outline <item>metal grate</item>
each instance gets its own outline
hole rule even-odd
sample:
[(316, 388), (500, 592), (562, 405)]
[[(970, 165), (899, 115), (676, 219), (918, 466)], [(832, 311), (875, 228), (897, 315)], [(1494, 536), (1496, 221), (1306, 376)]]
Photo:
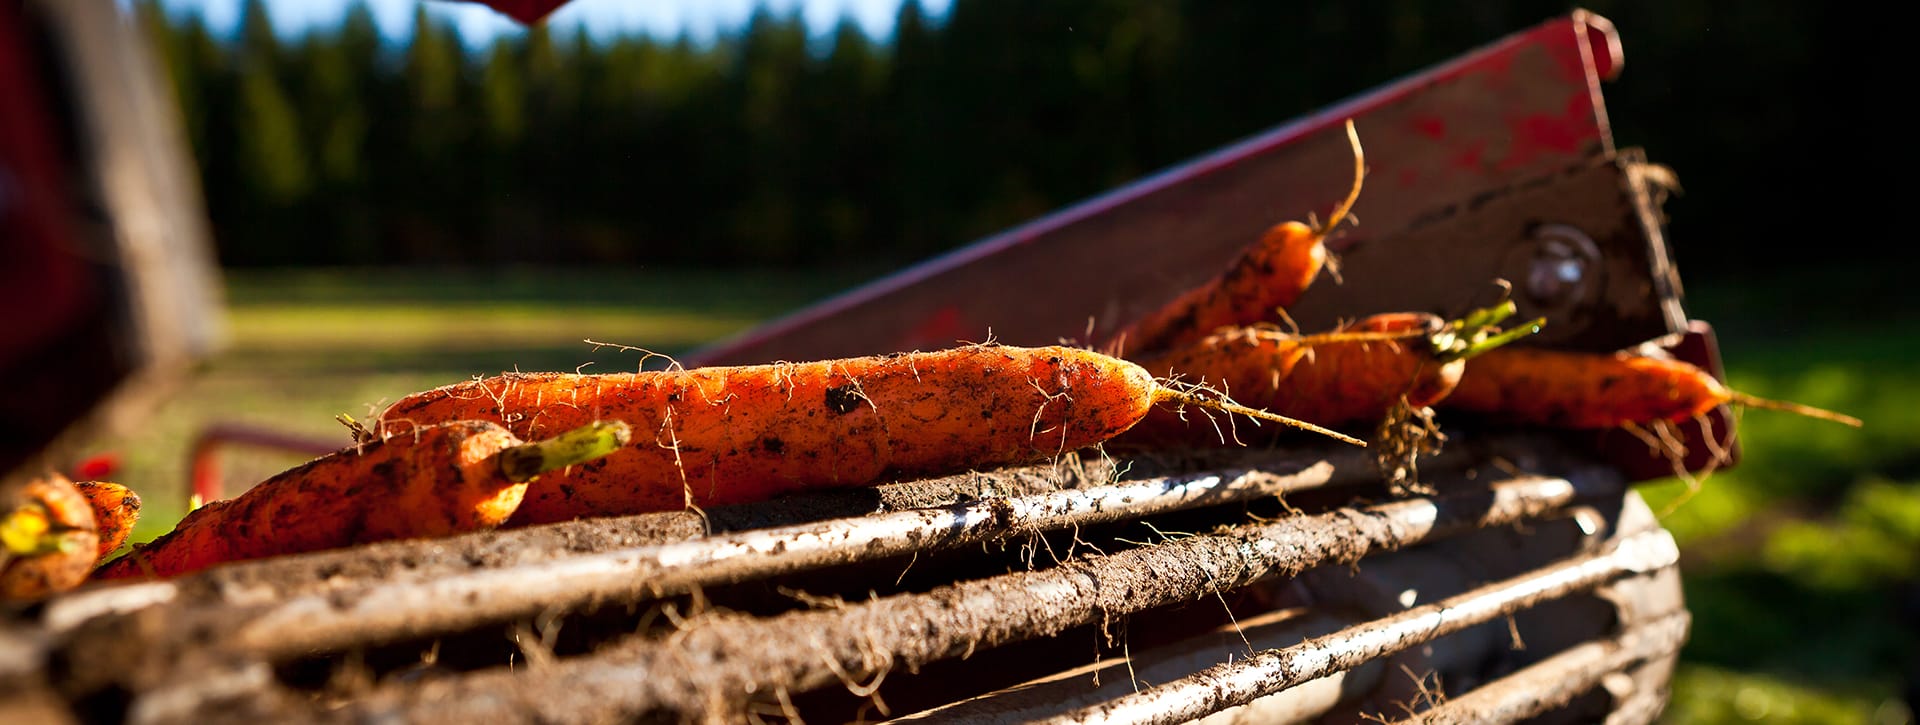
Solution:
[(1511, 722), (1532, 717), (1642, 721), (1658, 714), (1670, 662), (1686, 630), (1671, 542), (1615, 472), (1541, 436), (1471, 438), (1454, 433), (1447, 452), (1422, 466), (1436, 493), (1403, 499), (1389, 495), (1362, 451), (1298, 448), (1148, 460), (1069, 457), (1053, 466), (994, 471), (713, 510), (577, 522), (432, 541), (403, 542), (223, 567), (178, 580), (87, 589), (49, 603), (0, 638), (0, 692), (89, 720), (150, 723), (247, 721), (566, 722), (677, 720), (1184, 722), (1210, 716), (1275, 721), (1377, 717)]

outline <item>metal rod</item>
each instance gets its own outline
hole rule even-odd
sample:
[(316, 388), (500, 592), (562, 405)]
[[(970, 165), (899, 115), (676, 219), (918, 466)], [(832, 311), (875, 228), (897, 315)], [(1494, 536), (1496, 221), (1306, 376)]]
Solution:
[(1045, 722), (1052, 723), (1115, 723), (1166, 724), (1187, 722), (1397, 652), (1538, 603), (1593, 587), (1623, 575), (1655, 571), (1677, 563), (1678, 549), (1668, 532), (1660, 530), (1626, 538), (1603, 553), (1570, 559), (1557, 566), (1525, 574), (1284, 649), (1267, 651), (1242, 661), (1220, 665), (1195, 675)]
[[(1552, 514), (1582, 497), (1618, 492), (1618, 476), (1596, 468), (1579, 484), (1559, 478), (1520, 477), (1477, 490), (1297, 517), (1062, 563), (1052, 569), (1020, 572), (826, 610), (794, 612), (771, 618), (696, 617), (664, 642), (636, 637), (594, 653), (519, 672), (496, 669), (476, 672), (428, 689), (385, 689), (327, 716), (354, 719), (477, 719), (507, 716), (554, 720), (626, 719), (664, 711), (715, 716), (733, 715), (751, 694), (800, 691), (838, 682), (851, 683), (1013, 641), (1050, 636), (1072, 627), (1103, 622), (1155, 607), (1189, 601), (1332, 562), (1352, 562), (1374, 552), (1409, 546), (1465, 530), (1505, 525)], [(804, 646), (766, 647), (773, 640)]]
[(1595, 687), (1606, 675), (1642, 662), (1677, 652), (1687, 638), (1690, 616), (1682, 610), (1632, 628), (1612, 638), (1583, 643), (1401, 721), (1404, 725), (1446, 723), (1513, 723), (1564, 706)]
[(1246, 469), (1129, 481), (1103, 486), (736, 533), (683, 542), (639, 547), (469, 572), (432, 580), (381, 583), (358, 591), (317, 593), (286, 599), (233, 628), (233, 642), (245, 650), (276, 656), (327, 650), (451, 630), (594, 603), (631, 602), (828, 566), (941, 550), (998, 539), (1012, 533), (1045, 531), (1092, 525), (1198, 507), (1253, 500), (1341, 481), (1367, 480), (1372, 474), (1319, 461), (1288, 475)]
[[(423, 581), (468, 573), (480, 567), (531, 566), (558, 558), (688, 541), (723, 533), (808, 524), (886, 512), (943, 507), (989, 498), (1003, 498), (1102, 485), (1116, 481), (1116, 461), (1073, 453), (1051, 464), (1005, 468), (881, 485), (871, 490), (843, 489), (797, 493), (775, 501), (715, 507), (701, 512), (677, 511), (580, 520), (515, 529), (485, 531), (437, 539), (380, 542), (336, 550), (231, 563), (174, 579), (86, 588), (49, 603), (46, 620), (50, 629), (62, 632), (96, 617), (170, 603), (177, 612), (201, 612), (278, 602), (305, 594), (327, 594), (370, 587), (379, 582)], [(1319, 462), (1364, 469), (1365, 460), (1341, 458), (1342, 451), (1323, 458), (1296, 451), (1276, 453), (1263, 463), (1250, 461), (1240, 465), (1289, 472)], [(1450, 461), (1444, 452), (1435, 458), (1445, 466)], [(244, 616), (222, 615), (230, 621)]]
[[(1286, 608), (1235, 621), (1232, 625), (1151, 650), (1099, 661), (887, 721), (891, 725), (915, 723), (1029, 722), (1079, 709), (1135, 691), (1143, 683), (1171, 681), (1259, 649), (1282, 647), (1363, 622), (1366, 618), (1349, 609), (1333, 613)], [(1385, 668), (1369, 666), (1335, 674), (1255, 702), (1240, 716), (1243, 721), (1282, 720), (1286, 722), (1304, 722), (1325, 714), (1351, 696), (1376, 690)]]
[(1664, 688), (1639, 691), (1621, 701), (1607, 717), (1603, 725), (1650, 725), (1658, 720), (1668, 705), (1668, 692)]

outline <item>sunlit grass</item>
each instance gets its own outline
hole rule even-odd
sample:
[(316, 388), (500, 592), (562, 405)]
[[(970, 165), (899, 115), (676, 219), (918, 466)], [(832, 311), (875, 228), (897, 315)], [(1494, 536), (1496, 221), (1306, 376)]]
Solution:
[(1772, 723), (1818, 725), (1904, 725), (1913, 722), (1913, 713), (1884, 687), (1849, 691), (1827, 690), (1776, 677), (1699, 665), (1682, 665), (1674, 676), (1673, 695), (1663, 719), (1675, 723)]
[[(862, 280), (859, 271), (819, 274), (767, 272), (528, 270), (507, 273), (304, 270), (227, 273), (225, 343), (221, 353), (206, 363), (139, 431), (96, 445), (124, 453), (119, 478), (142, 495), (146, 504), (133, 541), (143, 541), (169, 529), (185, 512), (189, 450), (199, 432), (214, 423), (235, 423), (347, 445), (348, 434), (334, 416), (343, 413), (363, 418), (406, 393), (508, 370), (622, 370), (638, 368), (640, 353), (585, 343), (589, 339), (675, 355), (747, 329), (754, 324)], [(239, 489), (303, 461), (306, 455), (235, 447), (222, 456), (228, 489)]]

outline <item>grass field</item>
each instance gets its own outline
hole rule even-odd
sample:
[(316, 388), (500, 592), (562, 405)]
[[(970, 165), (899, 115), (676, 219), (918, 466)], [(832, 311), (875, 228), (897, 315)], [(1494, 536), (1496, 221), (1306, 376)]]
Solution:
[[(1745, 415), (1740, 429), (1744, 458), (1739, 467), (1718, 474), (1665, 521), (1682, 543), (1687, 595), (1696, 620), (1667, 720), (1675, 722), (1911, 723), (1902, 695), (1920, 670), (1920, 414), (1920, 322), (1898, 309), (1877, 316), (1812, 314), (1791, 296), (1751, 294), (1752, 287), (1692, 290), (1689, 312), (1717, 323), (1732, 385), (1748, 392), (1842, 410), (1868, 421), (1860, 431), (1763, 410)], [(588, 345), (586, 338), (677, 354), (864, 279), (862, 273), (544, 272), (414, 274), (320, 271), (229, 274), (230, 343), (146, 428), (105, 444), (126, 454), (122, 478), (148, 497), (148, 512), (136, 541), (168, 528), (183, 508), (187, 448), (195, 431), (212, 422), (234, 422), (348, 442), (335, 414), (365, 415), (404, 393), (508, 369), (631, 370), (640, 354)], [(229, 459), (228, 487), (241, 486), (299, 462), (303, 457), (240, 451)], [(1674, 481), (1642, 488), (1657, 510), (1685, 489)]]

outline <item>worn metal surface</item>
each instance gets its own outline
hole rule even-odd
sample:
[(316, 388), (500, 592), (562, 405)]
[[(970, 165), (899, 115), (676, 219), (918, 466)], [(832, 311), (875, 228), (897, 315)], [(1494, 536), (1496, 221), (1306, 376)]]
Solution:
[[(1614, 157), (1599, 85), (1621, 68), (1621, 44), (1607, 20), (1578, 10), (1446, 63), (828, 300), (690, 356), (698, 364), (759, 363), (950, 347), (958, 341), (993, 338), (1008, 344), (1052, 344), (1063, 338), (1101, 337), (1223, 270), (1234, 255), (1274, 223), (1324, 213), (1348, 191), (1353, 163), (1342, 121), (1354, 117), (1372, 171), (1354, 213), (1366, 222), (1350, 231), (1351, 255), (1347, 286), (1320, 280), (1301, 303), (1313, 311), (1301, 322), (1318, 325), (1328, 310), (1347, 315), (1375, 302), (1373, 281), (1383, 273), (1398, 281), (1414, 270), (1445, 277), (1444, 296), (1418, 300), (1409, 310), (1457, 305), (1460, 293), (1486, 285), (1486, 270), (1379, 263), (1407, 232), (1431, 228), (1439, 215), (1477, 216), (1477, 199), (1504, 194)], [(1643, 328), (1663, 325), (1658, 298), (1606, 298)], [(1449, 245), (1508, 246), (1509, 238), (1452, 237)], [(1646, 278), (1652, 271), (1624, 265), (1616, 272)], [(1596, 193), (1616, 200), (1621, 194), (1611, 186)], [(1018, 296), (985, 291), (1018, 288)]]
[[(383, 578), (315, 587), (267, 580), (253, 586), (233, 581), (213, 592), (183, 596), (179, 588), (196, 588), (196, 580), (87, 592), (54, 604), (47, 619), (56, 630), (71, 629), (100, 614), (162, 604), (169, 610), (157, 629), (197, 639), (205, 631), (221, 645), (270, 657), (333, 650), (462, 629), (546, 612), (653, 599), (699, 589), (836, 565), (945, 550), (1023, 534), (1087, 526), (1187, 509), (1263, 499), (1322, 485), (1367, 481), (1373, 474), (1356, 453), (1341, 451), (1330, 457), (1304, 457), (1258, 469), (1245, 468), (1133, 480), (1043, 493), (990, 497), (968, 503), (758, 529), (691, 540), (588, 551), (575, 547), (564, 556), (534, 556), (493, 566), (477, 566), (464, 555), (437, 567), (417, 559), (437, 551), (462, 550), (460, 541), (383, 547), (416, 558)], [(327, 566), (310, 567), (290, 561), (260, 565), (275, 570), (313, 571), (310, 585), (329, 579)], [(521, 549), (551, 529), (505, 533), (504, 549)], [(316, 558), (335, 561), (348, 554), (336, 552)], [(616, 521), (562, 527), (615, 526)]]
[(1430, 725), (1445, 723), (1504, 723), (1521, 721), (1567, 705), (1570, 701), (1600, 685), (1602, 678), (1643, 661), (1676, 653), (1685, 641), (1691, 619), (1684, 610), (1632, 628), (1613, 637), (1578, 645), (1521, 671), (1452, 698), (1400, 723)]
[[(1290, 476), (1247, 470), (1162, 478), (1013, 498), (996, 498), (939, 509), (924, 509), (716, 536), (693, 541), (589, 554), (519, 566), (481, 570), (424, 581), (379, 585), (359, 592), (308, 595), (284, 601), (232, 630), (234, 644), (245, 650), (281, 655), (417, 636), (595, 603), (630, 602), (839, 564), (974, 545), (1016, 534), (1091, 525), (1194, 507), (1267, 497), (1331, 482), (1336, 467), (1322, 462)], [(1345, 467), (1349, 481), (1362, 480), (1362, 474)]]
[[(1615, 471), (1535, 436), (1454, 441), (1445, 465), (1423, 466), (1441, 495), (1364, 505), (1379, 492), (1376, 472), (1356, 451), (1242, 452), (1196, 471), (1100, 482), (1053, 490), (1059, 478), (1028, 473), (1009, 483), (1013, 496), (956, 481), (922, 490), (909, 485), (901, 500), (954, 503), (628, 546), (614, 536), (562, 543), (579, 525), (634, 526), (633, 520), (578, 523), (494, 534), (547, 549), (523, 559), (469, 560), (445, 542), (410, 542), (368, 559), (381, 576), (328, 579), (329, 569), (347, 564), (349, 552), (232, 568), (256, 573), (104, 588), (55, 602), (41, 613), (47, 628), (17, 642), (21, 662), (40, 662), (47, 679), (26, 678), (13, 684), (37, 702), (66, 702), (78, 713), (120, 713), (132, 722), (405, 720), (466, 723), (478, 718), (570, 722), (634, 718), (733, 720), (786, 707), (823, 720), (848, 691), (899, 694), (908, 714), (1053, 673), (1071, 674), (1091, 661), (1111, 677), (1114, 664), (1174, 677), (1153, 669), (1159, 661), (1191, 674), (1212, 663), (1141, 630), (1133, 657), (1116, 648), (1104, 657), (1056, 636), (1074, 630), (1091, 639), (1112, 625), (1221, 627), (1239, 606), (1277, 606), (1272, 593), (1307, 584), (1325, 596), (1306, 605), (1304, 617), (1349, 616), (1341, 624), (1395, 620), (1324, 584), (1359, 561), (1361, 573), (1392, 574), (1446, 549), (1471, 562), (1486, 542), (1554, 552), (1586, 552), (1606, 534), (1625, 495)], [(1315, 715), (1371, 703), (1406, 660), (1360, 657), (1319, 684), (1257, 703), (1268, 714)], [(1417, 582), (1423, 602), (1484, 576), (1468, 571)], [(826, 594), (779, 600), (770, 608), (752, 593), (766, 581)], [(1436, 642), (1443, 651), (1462, 647), (1509, 659), (1504, 640)], [(1038, 669), (996, 682), (990, 670), (1029, 657)], [(1270, 608), (1239, 610), (1239, 620), (1257, 635)], [(1592, 608), (1555, 611), (1600, 625), (1614, 616)], [(1630, 622), (1644, 606), (1629, 591), (1613, 606)], [(1479, 657), (1422, 659), (1423, 666), (1455, 669)], [(1215, 652), (1232, 650), (1240, 635), (1215, 631)], [(1652, 526), (1618, 513), (1621, 536)], [(1540, 563), (1523, 557), (1487, 573), (1523, 571)], [(882, 586), (913, 569), (920, 584)], [(965, 561), (989, 562), (990, 571), (946, 568)], [(1060, 531), (1051, 550), (1036, 543), (1044, 530)], [(572, 632), (573, 644), (554, 649), (553, 632)], [(1380, 594), (1411, 606), (1383, 579)], [(1530, 642), (1553, 650), (1565, 646), (1529, 633)], [(1293, 510), (1271, 500), (1281, 493), (1307, 510)], [(1170, 539), (1151, 524), (1185, 526)], [(1071, 677), (1055, 680), (1062, 693), (1078, 684)], [(906, 557), (947, 550), (944, 560)]]
[(1670, 535), (1660, 530), (1622, 540), (1605, 553), (1573, 559), (1562, 564), (1475, 589), (1463, 594), (1350, 628), (1285, 649), (1267, 651), (1238, 662), (1224, 664), (1180, 680), (1048, 721), (1052, 723), (1124, 723), (1172, 725), (1203, 717), (1375, 659), (1545, 601), (1590, 588), (1624, 575), (1649, 573), (1676, 564), (1679, 553)]
[[(950, 723), (1031, 722), (1073, 711), (1136, 692), (1140, 687), (1184, 677), (1218, 663), (1248, 655), (1253, 651), (1287, 646), (1359, 623), (1357, 616), (1346, 611), (1336, 615), (1288, 608), (1237, 622), (1208, 634), (1119, 659), (1101, 661), (1001, 691), (890, 720), (889, 723)], [(1342, 701), (1378, 687), (1383, 669), (1380, 663), (1371, 663), (1306, 683), (1273, 696), (1218, 715), (1244, 722), (1303, 722), (1324, 714)]]
[[(693, 620), (664, 641), (641, 638), (606, 646), (592, 654), (519, 671), (488, 669), (422, 687), (386, 687), (333, 711), (254, 704), (268, 709), (245, 716), (459, 722), (501, 717), (563, 721), (621, 719), (670, 713), (723, 720), (738, 716), (752, 693), (794, 692), (838, 682), (865, 682), (878, 674), (948, 658), (1238, 588), (1267, 577), (1290, 576), (1323, 563), (1357, 561), (1369, 553), (1400, 548), (1454, 533), (1541, 518), (1585, 496), (1618, 495), (1617, 480), (1600, 468), (1572, 480), (1525, 476), (1476, 490), (1297, 517), (1067, 562), (1053, 568), (1020, 572), (817, 611), (793, 612), (769, 618), (715, 616)], [(196, 686), (191, 680), (162, 690), (174, 698)], [(797, 646), (770, 647), (773, 641)]]
[[(1305, 329), (1324, 329), (1338, 321), (1374, 313), (1417, 310), (1453, 316), (1498, 298), (1497, 279), (1512, 282), (1520, 320), (1544, 316), (1548, 324), (1524, 344), (1599, 351), (1620, 349), (1681, 330), (1685, 322), (1678, 305), (1676, 280), (1642, 215), (1648, 196), (1637, 188), (1636, 161), (1624, 154), (1592, 157), (1541, 176), (1426, 209), (1402, 227), (1377, 228), (1370, 217), (1336, 244), (1343, 282), (1317, 282), (1287, 313)], [(1592, 243), (1591, 253), (1569, 252), (1583, 245), (1568, 240)], [(1536, 278), (1551, 273), (1553, 285)], [(1585, 260), (1572, 265), (1569, 255)]]

